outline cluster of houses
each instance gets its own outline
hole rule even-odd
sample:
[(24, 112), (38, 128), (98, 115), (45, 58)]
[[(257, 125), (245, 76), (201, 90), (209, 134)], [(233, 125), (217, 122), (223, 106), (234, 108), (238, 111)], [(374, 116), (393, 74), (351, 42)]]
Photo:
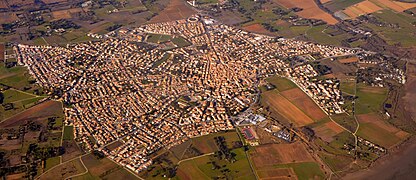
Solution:
[[(60, 99), (68, 105), (65, 109), (66, 122), (74, 125), (76, 140), (81, 141), (86, 150), (103, 149), (110, 158), (135, 172), (139, 172), (147, 168), (152, 162), (150, 155), (162, 148), (170, 148), (191, 138), (234, 128), (235, 124), (230, 118), (243, 111), (256, 101), (259, 82), (264, 78), (274, 75), (285, 76), (294, 82), (311, 97), (328, 113), (338, 113), (343, 111), (339, 106), (342, 102), (337, 82), (327, 81), (309, 81), (318, 74), (309, 64), (295, 67), (290, 66), (285, 59), (308, 54), (318, 54), (323, 57), (327, 57), (352, 54), (355, 50), (346, 49), (287, 39), (281, 39), (249, 33), (220, 23), (206, 24), (197, 17), (192, 17), (194, 19), (144, 25), (135, 29), (134, 37), (128, 38), (128, 33), (124, 33), (122, 38), (104, 38), (97, 41), (75, 44), (64, 47), (19, 45), (15, 47), (18, 63), (27, 67), (38, 83), (55, 97)], [(193, 45), (164, 51), (157, 48), (129, 41), (129, 39), (137, 39), (143, 33), (151, 33), (181, 36)], [(119, 147), (109, 150), (103, 147), (117, 141), (123, 143)], [(262, 121), (262, 117), (247, 117), (253, 124)]]

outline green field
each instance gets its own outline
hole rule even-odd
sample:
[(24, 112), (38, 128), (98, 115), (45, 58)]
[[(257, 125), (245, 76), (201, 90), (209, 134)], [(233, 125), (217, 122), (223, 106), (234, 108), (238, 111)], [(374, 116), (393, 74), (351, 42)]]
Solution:
[(360, 123), (360, 127), (357, 133), (357, 135), (365, 139), (372, 141), (372, 142), (387, 148), (394, 146), (396, 144), (402, 140), (394, 134), (390, 132), (371, 123)]
[(46, 160), (45, 171), (59, 164), (60, 162), (60, 157), (58, 156), (56, 157), (49, 158)]
[(300, 163), (296, 163), (284, 164), (274, 165), (274, 167), (279, 168), (293, 168), (294, 172), (295, 172), (298, 179), (300, 180), (319, 179), (324, 179), (325, 177), (324, 173), (321, 170), (318, 164), (314, 162), (304, 162)]
[(364, 84), (357, 84), (357, 94), (358, 98), (356, 102), (355, 110), (357, 114), (365, 114), (373, 112), (378, 112), (381, 108), (383, 105), (383, 103), (386, 98), (387, 92), (388, 90), (385, 88), (368, 86)]
[[(227, 173), (225, 173), (228, 179), (255, 179), (255, 177), (251, 170), (250, 166), (244, 151), (242, 148), (238, 148), (231, 151), (236, 154), (235, 158), (237, 162), (230, 163), (225, 160), (219, 160), (211, 155), (198, 158), (182, 162), (179, 166), (177, 176), (185, 176), (190, 179), (200, 179), (198, 180), (207, 179), (211, 179), (218, 176), (225, 177), (221, 170), (227, 169), (230, 171)], [(219, 165), (220, 169), (213, 169), (213, 166), (210, 162), (213, 161), (218, 165)]]
[(355, 120), (354, 121), (354, 116), (350, 115), (350, 116), (344, 113), (345, 114), (336, 114), (331, 116), (335, 122), (336, 121), (339, 124), (346, 128), (347, 129), (351, 131), (355, 131), (357, 124)]
[(398, 43), (399, 43), (403, 46), (408, 47), (416, 45), (416, 37), (413, 33), (416, 31), (416, 27), (411, 24), (415, 22), (416, 18), (406, 14), (402, 13), (397, 13), (390, 10), (383, 10), (372, 14), (380, 20), (386, 23), (396, 24), (400, 27), (396, 28), (386, 27), (382, 27), (372, 24), (366, 24), (366, 26), (371, 28), (383, 37), (387, 42), (387, 43), (392, 45)]
[(326, 27), (326, 25), (323, 25), (319, 26), (315, 26), (309, 29), (306, 33), (307, 33), (307, 37), (311, 38), (314, 41), (321, 44), (332, 45), (341, 46), (341, 41), (348, 38), (350, 36), (347, 34), (343, 34), (335, 36), (330, 36), (329, 34), (325, 33)]
[(218, 3), (218, 0), (200, 0), (198, 1), (197, 2), (197, 3), (202, 4), (211, 4)]
[(161, 43), (166, 42), (172, 39), (173, 38), (169, 35), (159, 34), (148, 34), (147, 36), (147, 40), (145, 41), (152, 43)]
[(349, 94), (350, 95), (354, 95), (355, 93), (355, 82), (341, 82), (340, 85), (340, 89), (341, 91)]
[(285, 78), (277, 76), (272, 76), (274, 77), (267, 78), (266, 81), (274, 85), (279, 92), (280, 90), (280, 92), (294, 88), (298, 87), (291, 81)]
[(237, 135), (236, 131), (231, 131), (227, 132), (223, 132), (212, 134), (201, 136), (200, 137), (192, 138), (192, 146), (196, 148), (202, 153), (209, 153), (213, 152), (218, 151), (218, 149), (215, 143), (214, 137), (221, 136), (223, 136), (224, 137), (227, 144), (228, 148), (232, 148), (233, 144), (233, 142), (238, 141), (240, 141), (238, 134)]
[(192, 44), (188, 42), (188, 41), (181, 37), (175, 37), (177, 38), (173, 38), (172, 41), (172, 42), (178, 46), (179, 47), (183, 47), (191, 45)]
[(63, 140), (70, 140), (74, 139), (74, 134), (73, 136), (74, 131), (74, 127), (72, 126), (65, 126), (64, 129)]
[(364, 1), (362, 0), (332, 0), (327, 3), (326, 3), (323, 5), (332, 11), (335, 12), (346, 8), (350, 6), (358, 3)]
[(347, 169), (350, 167), (348, 167), (353, 160), (354, 159), (349, 157), (338, 155), (331, 155), (323, 152), (319, 152), (321, 153), (318, 153), (319, 157), (330, 167), (332, 171), (342, 171)]
[(3, 103), (12, 103), (17, 101), (21, 101), (29, 99), (32, 99), (36, 97), (37, 96), (21, 92), (16, 90), (10, 89), (3, 92), (4, 98)]

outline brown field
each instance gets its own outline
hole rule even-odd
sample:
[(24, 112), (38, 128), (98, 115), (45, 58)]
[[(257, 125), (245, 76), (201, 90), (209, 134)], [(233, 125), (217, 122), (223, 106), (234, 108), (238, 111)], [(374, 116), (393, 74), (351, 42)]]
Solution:
[(27, 123), (27, 121), (32, 120), (40, 120), (40, 119), (52, 116), (62, 116), (63, 112), (61, 103), (59, 102), (49, 100), (34, 106), (0, 123), (0, 127), (2, 128), (6, 128), (19, 126)]
[(14, 21), (18, 20), (18, 18), (15, 13), (5, 12), (1, 12), (0, 15), (0, 22), (1, 24), (14, 22)]
[(0, 149), (11, 151), (13, 150), (17, 150), (21, 148), (21, 141), (20, 139), (10, 140), (5, 139), (1, 139), (0, 142)]
[(332, 121), (328, 121), (330, 122), (325, 123), (320, 126), (313, 128), (313, 129), (318, 137), (319, 137), (323, 140), (327, 142), (330, 142), (335, 138), (333, 137), (340, 133), (344, 131), (343, 129), (333, 122)]
[(364, 1), (349, 7), (344, 10), (343, 12), (352, 18), (355, 18), (363, 14), (367, 14), (372, 13), (377, 11), (382, 10), (382, 8), (371, 2), (367, 0), (365, 1)]
[(8, 0), (9, 6), (18, 5), (16, 6), (21, 6), (34, 4), (34, 1), (36, 0)]
[(159, 12), (157, 16), (153, 17), (149, 22), (150, 23), (155, 23), (173, 21), (183, 19), (185, 19), (192, 15), (196, 13), (192, 8), (187, 5), (185, 1), (177, 0), (171, 0), (171, 1), (166, 8)]
[(408, 3), (398, 2), (390, 0), (370, 0), (373, 2), (378, 5), (387, 7), (398, 12), (401, 12), (408, 9), (416, 7), (416, 3)]
[(323, 4), (331, 1), (332, 0), (321, 0), (319, 1)]
[(56, 3), (65, 2), (68, 0), (42, 0), (44, 3), (49, 4)]
[(75, 141), (73, 140), (69, 141), (63, 141), (62, 147), (63, 146), (65, 148), (65, 152), (62, 156), (62, 162), (64, 162), (69, 161), (69, 160), (74, 158), (82, 154), (82, 153), (80, 149), (77, 145)]
[(358, 62), (359, 58), (358, 60), (358, 57), (354, 56), (354, 57), (343, 59), (337, 60), (341, 63), (349, 63)]
[(254, 163), (256, 169), (260, 169), (263, 167), (278, 164), (292, 163), (299, 162), (310, 162), (314, 161), (314, 160), (307, 150), (303, 144), (299, 142), (288, 144), (269, 144), (256, 147), (252, 153), (251, 151), (251, 156)]
[(248, 26), (243, 26), (242, 29), (246, 31), (251, 32), (262, 34), (271, 34), (270, 31), (266, 30), (261, 24), (257, 23), (256, 24), (246, 25)]
[(53, 10), (52, 15), (54, 19), (55, 20), (64, 19), (68, 19), (72, 18), (72, 15), (71, 14), (79, 12), (83, 11), (82, 10), (81, 8), (73, 8), (71, 9), (62, 10), (58, 11), (54, 11)]
[(27, 174), (23, 173), (21, 173), (17, 174), (7, 175), (5, 179), (10, 180), (20, 180), (25, 178), (23, 177)]
[(403, 131), (391, 125), (384, 121), (382, 117), (376, 114), (365, 114), (361, 115), (356, 115), (361, 125), (358, 134), (360, 136), (384, 147), (389, 148), (397, 144), (408, 137), (409, 137), (409, 133)]
[(327, 74), (322, 77), (329, 79), (336, 78), (334, 74), (330, 73), (332, 74)]
[(260, 179), (297, 179), (294, 170), (291, 168), (277, 168), (275, 169), (262, 169), (257, 171), (258, 175), (259, 175)]
[(289, 90), (287, 90), (280, 93), (296, 106), (314, 120), (317, 121), (325, 117), (326, 117), (326, 115), (310, 98), (302, 91), (298, 88), (294, 88)]
[(7, 3), (4, 1), (0, 1), (0, 9), (4, 9), (8, 8)]
[(4, 58), (5, 46), (4, 44), (0, 44), (0, 61), (3, 61), (5, 57)]
[(83, 157), (82, 158), (83, 161), (85, 165), (88, 169), (91, 174), (95, 176), (99, 176), (112, 169), (114, 169), (118, 167), (118, 165), (106, 158), (105, 158), (98, 160), (94, 155), (90, 154)]
[(329, 24), (335, 24), (339, 21), (332, 17), (331, 15), (320, 9), (314, 1), (315, 0), (293, 0), (289, 1), (285, 0), (274, 0), (274, 1), (283, 6), (287, 8), (299, 7), (303, 9), (302, 11), (295, 13), (298, 15), (305, 18), (319, 19), (324, 21), (328, 23)]
[(69, 11), (67, 10), (62, 10), (58, 11), (54, 11), (53, 10), (52, 15), (54, 19), (55, 20), (64, 19), (68, 19), (72, 18), (72, 17)]
[(297, 126), (304, 126), (314, 122), (313, 120), (304, 113), (298, 108), (285, 98), (275, 91), (268, 91), (263, 93), (264, 100), (267, 105), (270, 106), (270, 109), (275, 112), (281, 115), (292, 122)]

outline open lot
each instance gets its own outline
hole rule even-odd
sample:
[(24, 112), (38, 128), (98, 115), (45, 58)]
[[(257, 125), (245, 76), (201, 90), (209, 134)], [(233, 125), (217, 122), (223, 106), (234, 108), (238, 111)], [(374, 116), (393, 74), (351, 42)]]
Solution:
[(335, 24), (339, 21), (326, 12), (320, 9), (315, 2), (316, 1), (310, 0), (294, 0), (290, 1), (282, 0), (275, 0), (277, 3), (289, 9), (291, 8), (298, 7), (303, 9), (302, 11), (295, 13), (298, 15), (305, 18), (318, 19), (322, 20), (328, 23), (329, 24)]
[(279, 114), (288, 120), (293, 123), (298, 127), (307, 125), (314, 122), (314, 120), (312, 119), (303, 112), (297, 107), (284, 97), (276, 90), (271, 90), (262, 93), (261, 98), (262, 104), (264, 104), (266, 108), (267, 106), (273, 112)]
[(387, 122), (379, 115), (372, 113), (374, 114), (366, 114), (358, 115), (357, 117), (360, 123), (360, 127), (357, 133), (359, 136), (371, 141), (384, 147), (388, 148), (392, 147), (408, 137), (409, 134), (391, 125)]

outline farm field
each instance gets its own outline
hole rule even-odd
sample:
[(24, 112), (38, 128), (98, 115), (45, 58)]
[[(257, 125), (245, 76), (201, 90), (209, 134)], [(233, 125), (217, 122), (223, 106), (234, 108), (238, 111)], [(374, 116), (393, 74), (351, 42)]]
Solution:
[(325, 177), (321, 170), (319, 165), (316, 163), (303, 144), (299, 142), (296, 142), (291, 144), (271, 144), (254, 147), (254, 149), (250, 150), (250, 156), (255, 167), (257, 173), (260, 179), (271, 179), (275, 178), (294, 179), (312, 179), (316, 178), (321, 179)]
[(305, 93), (298, 88), (294, 88), (289, 90), (287, 90), (280, 93), (297, 107), (304, 112), (315, 121), (321, 120), (322, 119), (326, 117), (326, 115)]
[(256, 169), (260, 169), (264, 167), (271, 166), (275, 164), (281, 164), (297, 162), (306, 162), (313, 161), (312, 156), (308, 152), (303, 144), (299, 142), (288, 144), (270, 144), (254, 147), (254, 151), (250, 151), (250, 155), (256, 168)]
[(310, 124), (314, 122), (314, 120), (308, 116), (283, 96), (276, 90), (272, 90), (264, 92), (261, 95), (261, 100), (262, 104), (266, 107), (269, 107), (272, 112), (279, 114), (294, 124), (299, 127), (304, 126)]
[(324, 5), (327, 8), (333, 12), (334, 12), (345, 9), (346, 8), (355, 4), (362, 2), (364, 0), (331, 0), (328, 2), (324, 2), (321, 0), (321, 1)]
[(357, 117), (360, 123), (360, 127), (358, 133), (357, 131), (358, 136), (371, 141), (384, 147), (388, 148), (392, 147), (407, 138), (409, 134), (391, 125), (387, 122), (379, 115), (374, 113), (372, 114), (366, 114), (358, 115)]
[(275, 0), (278, 4), (283, 6), (284, 7), (289, 9), (291, 8), (298, 7), (303, 9), (302, 11), (295, 13), (298, 15), (305, 18), (321, 19), (329, 24), (335, 24), (339, 21), (333, 17), (329, 14), (319, 8), (315, 2), (316, 1), (310, 0), (294, 0), (290, 1), (282, 0)]
[(260, 24), (258, 23), (253, 24), (247, 25), (242, 27), (242, 29), (246, 31), (251, 32), (262, 34), (274, 34), (272, 33), (266, 29)]
[(361, 15), (366, 14), (372, 13), (383, 9), (370, 1), (366, 0), (364, 1), (349, 7), (344, 10), (343, 12), (352, 18), (355, 18)]
[(155, 23), (172, 21), (176, 20), (185, 19), (192, 15), (196, 13), (193, 9), (188, 6), (185, 1), (177, 0), (173, 0), (171, 1), (170, 1), (166, 8), (161, 11), (154, 17), (148, 22), (151, 23)]
[(388, 8), (393, 10), (397, 12), (402, 12), (402, 11), (416, 7), (416, 4), (414, 3), (409, 3), (399, 2), (392, 0), (369, 0), (371, 1), (377, 5), (384, 8)]
[(331, 121), (329, 121), (319, 126), (313, 128), (313, 129), (317, 136), (326, 142), (330, 142), (334, 140), (335, 136), (344, 131), (344, 129), (339, 126), (335, 123)]
[(219, 171), (221, 169), (213, 169), (211, 162), (215, 162), (219, 167), (223, 167), (229, 169), (229, 172), (226, 173), (228, 177), (235, 179), (254, 179), (255, 177), (251, 170), (248, 160), (242, 148), (238, 148), (231, 151), (235, 156), (236, 162), (230, 163), (225, 160), (219, 160), (212, 155), (205, 156), (194, 159), (181, 162), (177, 171), (177, 177), (180, 179), (211, 179), (212, 177), (223, 176), (225, 175)]

